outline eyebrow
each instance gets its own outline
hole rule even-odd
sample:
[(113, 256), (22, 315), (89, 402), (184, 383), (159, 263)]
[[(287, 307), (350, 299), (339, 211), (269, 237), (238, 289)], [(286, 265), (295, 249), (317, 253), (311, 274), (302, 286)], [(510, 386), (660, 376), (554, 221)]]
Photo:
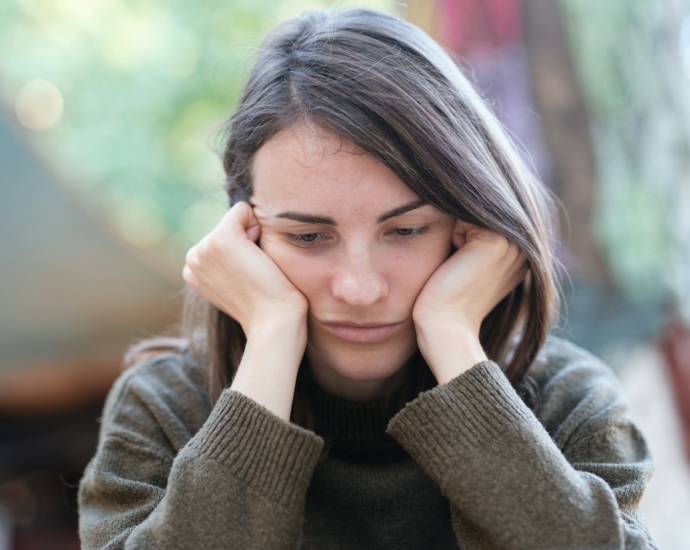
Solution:
[[(333, 218), (317, 216), (290, 211), (286, 211), (278, 214), (273, 217), (278, 218), (288, 219), (307, 224), (313, 224), (337, 226), (337, 224)], [(378, 225), (390, 219), (401, 215), (429, 204), (426, 200), (420, 199), (396, 208), (380, 216), (377, 220)]]

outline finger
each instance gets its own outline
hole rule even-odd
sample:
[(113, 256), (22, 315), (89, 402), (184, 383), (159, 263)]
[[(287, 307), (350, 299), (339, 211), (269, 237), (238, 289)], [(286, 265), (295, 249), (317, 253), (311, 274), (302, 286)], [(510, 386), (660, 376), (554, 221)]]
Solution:
[(257, 243), (261, 235), (261, 226), (255, 215), (254, 218), (254, 223), (250, 224), (246, 229), (246, 233), (249, 239), (256, 243)]
[(453, 231), (462, 234), (464, 234), (466, 243), (472, 241), (485, 241), (489, 243), (495, 242), (497, 240), (505, 239), (502, 235), (490, 229), (471, 224), (462, 220), (457, 220)]
[(459, 250), (460, 249), (466, 244), (466, 235), (463, 233), (453, 232), (451, 239), (452, 243), (455, 248)]
[[(194, 245), (196, 246), (191, 247), (186, 254), (185, 259), (185, 267), (188, 268), (191, 266), (198, 265), (198, 261), (197, 246), (199, 245)], [(183, 271), (184, 274), (184, 268)]]
[(460, 219), (456, 219), (455, 222), (453, 231), (456, 233), (466, 234), (467, 233), (470, 226), (471, 225), (467, 223)]
[[(235, 219), (237, 224), (241, 227), (241, 231), (250, 241), (257, 242), (261, 234), (261, 227), (257, 217), (254, 212), (253, 208), (247, 201), (240, 201), (234, 205), (230, 210), (232, 213), (229, 218), (231, 221)], [(235, 231), (237, 231), (237, 226), (235, 226)]]
[(229, 231), (236, 234), (246, 235), (247, 227), (253, 225), (254, 216), (250, 205), (244, 201), (240, 201), (231, 207), (224, 215), (221, 219), (216, 228), (222, 232)]
[(453, 246), (457, 249), (462, 248), (466, 243), (466, 236), (467, 230), (465, 226), (465, 222), (461, 220), (457, 219), (455, 222), (451, 239)]
[(183, 279), (192, 289), (198, 288), (199, 282), (196, 276), (192, 270), (189, 266), (185, 264), (182, 273)]

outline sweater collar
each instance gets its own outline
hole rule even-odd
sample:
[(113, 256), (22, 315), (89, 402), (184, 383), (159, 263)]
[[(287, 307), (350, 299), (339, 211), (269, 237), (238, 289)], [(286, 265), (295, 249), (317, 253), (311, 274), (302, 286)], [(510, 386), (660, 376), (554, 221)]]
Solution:
[[(313, 416), (313, 428), (315, 433), (323, 437), (328, 447), (330, 455), (353, 461), (377, 462), (404, 458), (408, 456), (394, 439), (386, 433), (387, 424), (406, 404), (417, 396), (421, 388), (426, 390), (430, 385), (428, 368), (417, 352), (406, 368), (411, 368), (409, 381), (397, 392), (386, 399), (365, 402), (351, 401), (331, 395), (319, 386), (307, 368), (301, 373)], [(426, 381), (425, 385), (419, 385), (422, 380)]]
[(326, 392), (309, 376), (306, 381), (308, 394), (314, 420), (314, 428), (316, 433), (330, 440), (345, 440), (353, 442), (370, 442), (384, 439), (387, 425), (390, 420), (403, 406), (400, 392), (393, 395), (390, 399), (367, 402), (351, 401), (334, 396)]

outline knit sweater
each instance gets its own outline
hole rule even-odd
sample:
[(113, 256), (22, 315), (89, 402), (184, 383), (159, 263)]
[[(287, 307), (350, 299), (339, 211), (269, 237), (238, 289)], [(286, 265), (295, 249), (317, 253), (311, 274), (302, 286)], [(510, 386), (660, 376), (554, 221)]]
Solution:
[(558, 549), (562, 548), (643, 549), (655, 547), (636, 510), (653, 463), (644, 439), (630, 418), (617, 379), (608, 367), (588, 353), (560, 339), (550, 338), (529, 370), (539, 389), (536, 407), (528, 408), (495, 362), (481, 362), (449, 382), (424, 391), (402, 406), (393, 400), (369, 403), (349, 402), (326, 394), (314, 383), (308, 387), (316, 422), (314, 432), (283, 420), (241, 393), (226, 389), (212, 408), (198, 366), (189, 355), (166, 354), (144, 360), (124, 372), (110, 391), (103, 413), (98, 448), (81, 481), (79, 492), (80, 532), (83, 548), (246, 549), (438, 549), (455, 548)]

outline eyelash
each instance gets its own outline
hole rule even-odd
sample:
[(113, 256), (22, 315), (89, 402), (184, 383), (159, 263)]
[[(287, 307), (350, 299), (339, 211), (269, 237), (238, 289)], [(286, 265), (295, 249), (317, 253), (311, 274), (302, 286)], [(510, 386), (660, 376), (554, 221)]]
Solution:
[(304, 248), (311, 248), (317, 246), (318, 242), (316, 238), (313, 240), (305, 240), (304, 237), (310, 237), (322, 235), (329, 236), (324, 233), (310, 233), (308, 234), (287, 234), (289, 240), (298, 245)]
[[(287, 235), (290, 241), (304, 248), (312, 248), (318, 245), (319, 241), (318, 236), (330, 236), (326, 233), (293, 234), (289, 233)], [(401, 241), (410, 241), (428, 232), (430, 228), (426, 226), (415, 228), (398, 228), (390, 230), (395, 236), (395, 238)], [(399, 231), (411, 231), (411, 233), (404, 235), (397, 233)], [(316, 236), (313, 240), (305, 240), (304, 237), (313, 237)]]

